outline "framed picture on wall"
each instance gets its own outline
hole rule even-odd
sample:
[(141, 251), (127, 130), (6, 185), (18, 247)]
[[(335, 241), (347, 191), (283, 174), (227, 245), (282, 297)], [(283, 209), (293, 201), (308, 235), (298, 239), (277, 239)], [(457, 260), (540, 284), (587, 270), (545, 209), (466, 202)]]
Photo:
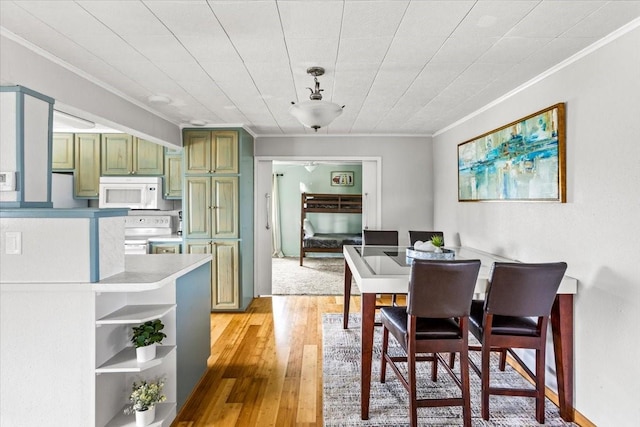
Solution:
[(354, 173), (349, 171), (331, 171), (331, 186), (354, 186)]
[(559, 103), (464, 142), (458, 145), (458, 200), (462, 202), (473, 201), (537, 201), (566, 202), (565, 169), (565, 103)]

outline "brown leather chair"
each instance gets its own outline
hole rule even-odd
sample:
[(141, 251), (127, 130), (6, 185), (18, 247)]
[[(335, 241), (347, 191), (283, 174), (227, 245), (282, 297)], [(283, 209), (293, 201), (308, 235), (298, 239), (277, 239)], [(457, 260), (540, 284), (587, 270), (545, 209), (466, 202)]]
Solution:
[[(363, 232), (363, 245), (376, 246), (398, 246), (399, 238), (398, 239), (399, 233), (395, 230), (376, 230), (364, 229)], [(391, 294), (392, 301), (392, 305), (397, 305), (397, 294)], [(376, 308), (379, 308), (383, 306), (377, 305)], [(379, 327), (380, 325), (378, 322), (377, 324)]]
[(443, 232), (439, 231), (421, 231), (409, 230), (409, 235), (410, 245), (413, 247), (416, 241), (421, 241), (423, 242), (430, 241), (432, 237), (437, 236), (441, 237), (443, 240), (443, 246), (444, 244), (444, 236)]
[(394, 230), (374, 230), (365, 229), (363, 232), (363, 245), (392, 246), (398, 246), (398, 231)]
[[(468, 341), (468, 316), (479, 269), (481, 264), (480, 260), (453, 260), (449, 261), (415, 260), (411, 269), (407, 307), (382, 307), (381, 312), (383, 330), (381, 382), (385, 382), (387, 362), (389, 364), (409, 393), (410, 426), (417, 426), (417, 407), (452, 406), (462, 406), (463, 418), (465, 427), (471, 426), (471, 414), (469, 386)], [(415, 367), (417, 361), (432, 361), (431, 378), (434, 383), (437, 379), (437, 364), (441, 363), (461, 389), (461, 397), (448, 397), (424, 399), (417, 399)], [(438, 352), (459, 352), (461, 359), (460, 379), (456, 376)], [(390, 332), (406, 352), (406, 357), (390, 356), (387, 351)], [(407, 362), (408, 379), (404, 377), (395, 362)]]
[[(494, 263), (486, 299), (472, 301), (469, 327), (470, 331), (481, 343), (481, 347), (470, 347), (470, 350), (482, 350), (481, 370), (472, 361), (470, 365), (481, 378), (481, 406), (483, 419), (489, 420), (489, 395), (505, 395), (531, 397), (536, 397), (536, 419), (540, 424), (544, 423), (545, 362), (546, 338), (548, 321), (556, 294), (567, 267), (565, 262), (536, 264), (516, 263)], [(520, 389), (491, 387), (489, 363), (491, 350), (501, 352), (500, 369), (504, 370), (507, 350), (515, 360), (535, 382), (535, 388)], [(536, 374), (529, 369), (512, 349), (514, 348), (534, 349), (536, 354)]]

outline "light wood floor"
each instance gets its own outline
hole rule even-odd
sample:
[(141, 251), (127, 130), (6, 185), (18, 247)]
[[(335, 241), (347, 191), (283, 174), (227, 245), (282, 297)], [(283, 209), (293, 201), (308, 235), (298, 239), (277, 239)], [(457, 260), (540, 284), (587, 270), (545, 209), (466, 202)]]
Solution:
[[(245, 313), (212, 313), (211, 318), (211, 356), (208, 362), (208, 371), (172, 425), (174, 427), (234, 426), (238, 427), (265, 426), (322, 426), (322, 313), (342, 313), (342, 296), (275, 296), (255, 299)], [(360, 297), (351, 297), (351, 312), (359, 312)]]

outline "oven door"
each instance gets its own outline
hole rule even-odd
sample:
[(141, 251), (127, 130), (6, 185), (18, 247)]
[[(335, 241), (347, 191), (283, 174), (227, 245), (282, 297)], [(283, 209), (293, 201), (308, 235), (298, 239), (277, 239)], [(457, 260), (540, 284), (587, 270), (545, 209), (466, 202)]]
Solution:
[(125, 243), (125, 255), (142, 254), (147, 254), (148, 252), (148, 245), (145, 243)]

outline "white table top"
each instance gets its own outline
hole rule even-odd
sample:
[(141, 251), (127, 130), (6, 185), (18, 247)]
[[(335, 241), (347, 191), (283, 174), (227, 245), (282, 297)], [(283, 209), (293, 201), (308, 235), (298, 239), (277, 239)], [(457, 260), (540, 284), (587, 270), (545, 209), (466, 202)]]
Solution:
[[(407, 293), (411, 259), (406, 257), (406, 247), (374, 246), (359, 246), (345, 245), (343, 249), (345, 260), (349, 266), (353, 277), (361, 292), (366, 293)], [(517, 262), (510, 259), (487, 253), (476, 249), (465, 247), (445, 247), (455, 252), (455, 259), (459, 260), (472, 259), (480, 259), (481, 265), (474, 293), (479, 294), (485, 294), (493, 262)], [(577, 279), (565, 275), (559, 287), (558, 294), (577, 294)]]

